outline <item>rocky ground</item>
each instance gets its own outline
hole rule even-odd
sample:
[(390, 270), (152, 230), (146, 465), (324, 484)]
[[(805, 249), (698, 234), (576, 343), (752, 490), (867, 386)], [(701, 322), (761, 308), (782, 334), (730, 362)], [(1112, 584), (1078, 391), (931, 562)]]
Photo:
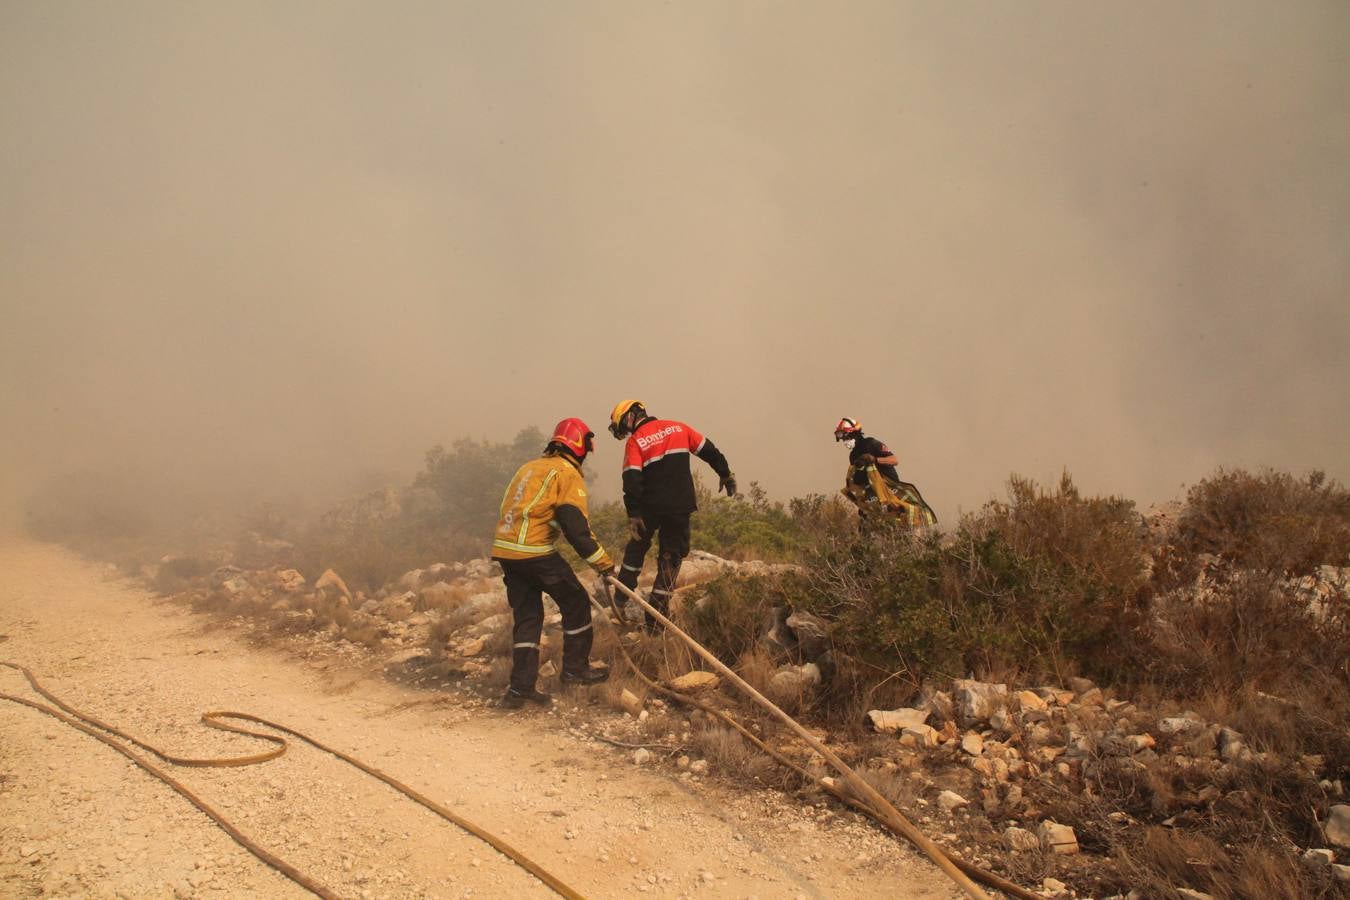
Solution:
[[(495, 676), (489, 646), (499, 633), (482, 622), (501, 613), (484, 564), (459, 568), (449, 581), (417, 575), (416, 585), (375, 598), (353, 596), (336, 580), (310, 586), (280, 567), (209, 572), (195, 590), (238, 617), (198, 616), (55, 546), (9, 538), (0, 544), (0, 658), (30, 667), (49, 689), (77, 707), (180, 755), (219, 756), (257, 752), (256, 742), (204, 728), (195, 720), (206, 709), (235, 709), (283, 722), (375, 765), (517, 845), (588, 896), (720, 897), (955, 896), (949, 882), (912, 850), (830, 803), (741, 787), (715, 776), (696, 753), (682, 768), (673, 744), (642, 729), (660, 709), (649, 703), (643, 723), (592, 703), (591, 693), (571, 694), (550, 713), (500, 714), (470, 684)], [(88, 897), (300, 896), (303, 891), (253, 858), (179, 796), (94, 740), (30, 709), (0, 701), (0, 895)], [(174, 774), (252, 837), (345, 897), (517, 897), (550, 895), (540, 884), (483, 843), (317, 750), (296, 745), (273, 763), (234, 769), (172, 769)], [(416, 689), (384, 676), (427, 677), (433, 655), (458, 682), (441, 690)], [(0, 692), (33, 696), (17, 672), (1, 670)], [(252, 639), (280, 622), (283, 641), (265, 648)], [(438, 583), (457, 593), (443, 608), (428, 605)], [(249, 612), (272, 612), (265, 629)]]
[[(1325, 772), (1320, 757), (1283, 760), (1253, 750), (1240, 732), (1167, 702), (1145, 707), (1077, 678), (1065, 684), (1022, 686), (960, 680), (931, 688), (909, 709), (870, 711), (867, 720), (875, 739), (836, 739), (933, 839), (1048, 896), (1093, 895), (1099, 854), (1141, 823), (1122, 810), (1102, 806), (1100, 817), (1086, 823), (1057, 821), (1054, 812), (1069, 798), (1080, 811), (1096, 783), (1148, 778), (1184, 782), (1191, 787), (1168, 798), (1163, 827), (1183, 827), (1211, 812), (1238, 816), (1257, 813), (1244, 782), (1290, 764), (1331, 798), (1321, 844), (1296, 848), (1310, 869), (1327, 872), (1333, 880), (1350, 884), (1350, 806), (1345, 804), (1345, 785)], [(326, 656), (336, 653), (383, 669), (387, 676), (433, 688), (455, 685), (466, 709), (495, 694), (504, 683), (510, 619), (499, 576), (488, 559), (408, 571), (370, 596), (350, 591), (337, 572), (326, 572), (312, 584), (284, 562), (285, 546), (271, 548), (281, 561), (248, 570), (226, 565), (185, 580), (179, 596), (199, 606), (288, 633), (291, 649)], [(595, 692), (595, 703), (569, 725), (574, 739), (602, 741), (628, 765), (666, 766), (678, 785), (744, 781), (743, 756), (719, 752), (703, 723), (624, 682)], [(785, 611), (764, 623), (761, 640), (768, 655), (797, 660), (768, 674), (761, 687), (788, 705), (817, 689), (829, 667), (825, 622)], [(735, 563), (696, 551), (681, 572), (685, 588), (724, 573), (763, 574), (774, 568), (758, 562)], [(1297, 586), (1314, 606), (1336, 592), (1350, 591), (1349, 572), (1329, 566)], [(806, 793), (806, 824), (841, 821), (823, 798)], [(807, 768), (830, 775), (800, 742), (784, 741), (783, 749)], [(673, 679), (693, 664), (662, 646), (662, 673)], [(561, 641), (560, 618), (554, 610), (545, 633), (546, 656), (556, 656)], [(733, 702), (708, 674), (696, 686), (730, 706)], [(1190, 590), (1203, 603), (1207, 575)], [(166, 558), (158, 568), (172, 571), (176, 561)]]

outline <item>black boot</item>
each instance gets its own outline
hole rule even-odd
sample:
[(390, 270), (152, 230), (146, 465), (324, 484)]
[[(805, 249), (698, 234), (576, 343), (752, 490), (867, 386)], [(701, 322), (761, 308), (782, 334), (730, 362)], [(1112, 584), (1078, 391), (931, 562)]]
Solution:
[(523, 691), (513, 688), (508, 688), (501, 701), (501, 706), (510, 709), (519, 709), (528, 701), (545, 707), (552, 703), (552, 696), (533, 688)]
[(573, 672), (564, 669), (560, 676), (560, 680), (563, 684), (578, 685), (592, 685), (602, 683), (608, 680), (610, 676), (609, 668), (592, 667)]

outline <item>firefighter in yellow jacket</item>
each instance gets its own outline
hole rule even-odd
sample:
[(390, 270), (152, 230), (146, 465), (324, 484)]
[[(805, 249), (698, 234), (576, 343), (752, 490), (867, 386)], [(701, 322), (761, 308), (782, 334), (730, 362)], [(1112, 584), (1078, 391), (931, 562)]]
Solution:
[(608, 669), (591, 667), (589, 659), (593, 636), (588, 594), (554, 544), (563, 536), (579, 555), (603, 577), (614, 574), (614, 563), (589, 529), (588, 506), (581, 465), (593, 446), (593, 434), (582, 420), (571, 417), (558, 423), (541, 458), (526, 463), (517, 471), (506, 489), (494, 538), (492, 557), (500, 564), (514, 621), (512, 663), (509, 686), (501, 705), (517, 709), (527, 701), (547, 706), (553, 698), (537, 689), (543, 617), (542, 593), (552, 596), (562, 614), (563, 662), (560, 678), (564, 684), (592, 685), (608, 679)]

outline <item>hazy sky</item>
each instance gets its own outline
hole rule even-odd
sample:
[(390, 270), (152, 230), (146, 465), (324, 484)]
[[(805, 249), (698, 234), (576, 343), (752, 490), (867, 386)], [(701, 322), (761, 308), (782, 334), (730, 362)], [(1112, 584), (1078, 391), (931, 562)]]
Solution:
[(758, 479), (776, 496), (837, 489), (845, 461), (830, 432), (844, 414), (887, 441), (942, 516), (978, 506), (1014, 471), (1045, 480), (1067, 467), (1086, 490), (1162, 500), (1221, 464), (1350, 471), (1350, 2), (552, 2), (0, 2), (0, 491), (16, 497), (44, 477), (94, 465), (250, 490), (256, 485), (330, 489), (361, 473), (413, 471), (429, 445), (465, 435), (506, 440), (522, 426), (579, 414), (599, 432), (599, 490), (615, 489), (620, 448), (602, 430), (614, 402), (639, 396), (656, 415), (687, 420), (721, 444), (742, 482)]

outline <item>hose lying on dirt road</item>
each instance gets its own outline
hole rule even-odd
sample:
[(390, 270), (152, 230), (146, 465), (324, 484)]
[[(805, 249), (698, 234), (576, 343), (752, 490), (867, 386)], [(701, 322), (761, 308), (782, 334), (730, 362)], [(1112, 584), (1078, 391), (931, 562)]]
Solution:
[[(787, 714), (747, 683), (709, 651), (636, 593), (611, 576), (604, 581), (620, 590), (762, 707), (786, 724), (837, 770), (854, 793), (846, 793), (809, 772), (770, 747), (724, 712), (660, 685), (640, 670), (622, 643), (618, 642), (620, 652), (631, 671), (648, 687), (683, 704), (699, 708), (727, 724), (780, 763), (820, 786), (842, 801), (854, 807), (889, 830), (909, 840), (971, 897), (987, 898), (986, 894), (972, 882), (977, 881), (1014, 897), (1040, 900), (1038, 896), (998, 876), (951, 855), (928, 838), (850, 767)], [(615, 605), (612, 591), (606, 591), (613, 615), (622, 623), (622, 614)]]
[(192, 759), (172, 756), (114, 727), (72, 708), (42, 687), (26, 667), (2, 660), (0, 665), (22, 672), (32, 689), (59, 708), (1, 692), (0, 699), (17, 703), (50, 715), (104, 743), (171, 787), (210, 818), (247, 851), (297, 884), (325, 900), (337, 900), (338, 895), (272, 854), (245, 835), (181, 783), (145, 758), (133, 752), (108, 735), (114, 735), (170, 764), (192, 767), (226, 767), (252, 765), (277, 758), (286, 752), (289, 743), (283, 738), (247, 729), (221, 721), (228, 718), (252, 722), (280, 731), (334, 756), (376, 778), (438, 815), (483, 840), (533, 875), (559, 895), (570, 900), (584, 900), (580, 893), (508, 843), (386, 774), (342, 752), (327, 746), (300, 732), (247, 713), (220, 711), (202, 713), (201, 720), (207, 726), (275, 743), (277, 747), (264, 753), (247, 756), (211, 759)]

